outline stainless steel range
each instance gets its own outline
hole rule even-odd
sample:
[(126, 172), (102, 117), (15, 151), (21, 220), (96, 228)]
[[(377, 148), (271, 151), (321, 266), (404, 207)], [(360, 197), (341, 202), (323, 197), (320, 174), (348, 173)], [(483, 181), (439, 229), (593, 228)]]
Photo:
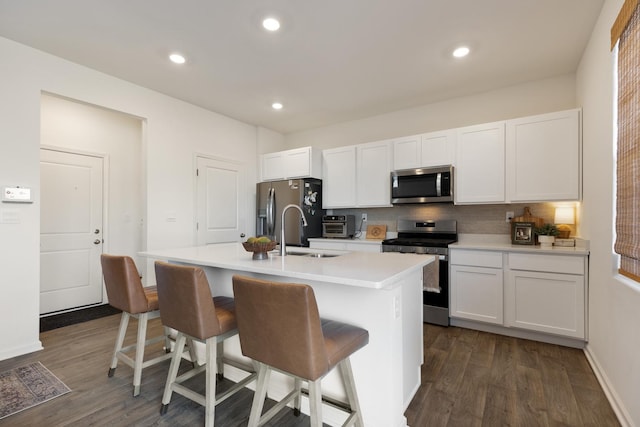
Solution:
[(437, 255), (439, 259), (438, 268), (438, 284), (427, 284), (426, 276), (424, 281), (425, 285), (423, 293), (423, 318), (424, 322), (447, 326), (449, 325), (449, 296), (448, 263), (448, 245), (457, 241), (457, 220), (443, 220), (437, 221), (427, 220), (399, 219), (397, 225), (398, 237), (394, 239), (387, 239), (382, 242), (382, 252), (395, 252)]

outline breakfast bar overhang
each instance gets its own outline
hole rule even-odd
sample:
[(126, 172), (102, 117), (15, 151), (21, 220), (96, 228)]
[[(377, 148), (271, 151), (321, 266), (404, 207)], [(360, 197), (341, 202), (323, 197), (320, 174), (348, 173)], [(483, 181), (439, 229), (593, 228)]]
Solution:
[[(420, 367), (423, 361), (422, 306), (423, 268), (434, 260), (433, 256), (411, 254), (325, 251), (291, 248), (295, 253), (283, 257), (271, 252), (266, 260), (252, 260), (252, 253), (246, 252), (240, 243), (225, 243), (204, 246), (148, 251), (139, 254), (148, 258), (203, 267), (207, 275), (213, 295), (233, 296), (231, 276), (238, 274), (283, 282), (305, 283), (313, 287), (321, 316), (359, 326), (369, 331), (369, 344), (352, 355), (353, 372), (366, 427), (405, 427), (407, 423), (404, 413), (420, 384)], [(335, 371), (322, 380), (323, 395), (345, 402), (344, 390)], [(269, 388), (269, 396), (279, 401), (290, 388), (287, 377), (273, 374)], [(345, 418), (343, 413), (328, 406), (323, 409), (325, 424), (340, 426)], [(249, 362), (242, 356), (237, 336), (225, 348), (226, 357)], [(242, 378), (241, 371), (225, 365), (225, 376), (235, 382)], [(308, 407), (304, 399), (302, 411), (308, 413)]]

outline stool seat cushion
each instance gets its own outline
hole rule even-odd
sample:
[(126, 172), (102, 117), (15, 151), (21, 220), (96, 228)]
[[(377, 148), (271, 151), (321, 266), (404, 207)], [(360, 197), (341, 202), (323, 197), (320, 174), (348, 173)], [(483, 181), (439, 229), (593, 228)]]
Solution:
[(368, 344), (369, 338), (368, 330), (352, 325), (332, 320), (321, 319), (321, 323), (327, 357), (329, 362), (329, 369), (331, 369), (341, 361), (348, 357), (353, 353)]
[(147, 302), (147, 311), (154, 311), (159, 309), (159, 305), (157, 287), (155, 286), (151, 286), (147, 287), (143, 287), (144, 292)]
[(237, 329), (237, 325), (235, 313), (235, 303), (233, 297), (217, 296), (213, 298), (216, 314), (220, 327), (220, 334), (223, 334), (231, 330)]

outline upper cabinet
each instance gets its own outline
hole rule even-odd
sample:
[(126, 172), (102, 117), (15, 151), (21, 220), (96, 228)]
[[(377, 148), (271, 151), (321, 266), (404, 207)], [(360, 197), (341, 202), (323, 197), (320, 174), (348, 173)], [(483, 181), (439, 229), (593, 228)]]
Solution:
[(337, 208), (370, 207), (390, 207), (390, 174), (392, 166), (392, 149), (390, 140), (324, 150), (323, 151), (323, 209)]
[(440, 131), (396, 139), (393, 142), (393, 157), (394, 161), (393, 170), (438, 166), (454, 164), (455, 151), (456, 129), (451, 130)]
[(510, 202), (570, 200), (579, 200), (581, 195), (581, 131), (579, 110), (570, 110), (506, 121), (506, 159), (507, 197)]
[(580, 110), (576, 109), (462, 128), (457, 130), (456, 153), (455, 200), (456, 204), (562, 201), (581, 200), (581, 135)]
[(457, 129), (457, 142), (455, 178), (455, 191), (454, 196), (456, 204), (477, 203), (505, 203), (505, 122), (496, 122), (486, 124), (465, 127)]
[(322, 178), (322, 158), (320, 150), (313, 147), (305, 147), (272, 153), (260, 155), (261, 165), (261, 181), (266, 181), (307, 177)]

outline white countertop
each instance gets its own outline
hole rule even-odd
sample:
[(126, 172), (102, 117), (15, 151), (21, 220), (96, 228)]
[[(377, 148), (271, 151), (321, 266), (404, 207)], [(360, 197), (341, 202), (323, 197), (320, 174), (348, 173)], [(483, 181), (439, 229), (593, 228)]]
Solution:
[(431, 262), (435, 257), (428, 255), (422, 255), (391, 253), (351, 252), (289, 247), (289, 249), (305, 252), (336, 254), (341, 256), (319, 258), (304, 256), (289, 255), (282, 257), (274, 252), (269, 253), (269, 258), (264, 260), (252, 260), (252, 252), (246, 252), (240, 243), (224, 243), (204, 246), (145, 251), (138, 254), (146, 257), (184, 263), (293, 278), (341, 284), (376, 289), (393, 288), (404, 275)]
[(467, 249), (497, 251), (543, 254), (574, 255), (584, 256), (589, 255), (589, 242), (581, 239), (576, 239), (576, 247), (570, 247), (553, 246), (550, 248), (543, 248), (539, 245), (515, 245), (511, 243), (510, 236), (506, 235), (459, 234), (458, 238), (458, 242), (448, 245), (450, 249)]

